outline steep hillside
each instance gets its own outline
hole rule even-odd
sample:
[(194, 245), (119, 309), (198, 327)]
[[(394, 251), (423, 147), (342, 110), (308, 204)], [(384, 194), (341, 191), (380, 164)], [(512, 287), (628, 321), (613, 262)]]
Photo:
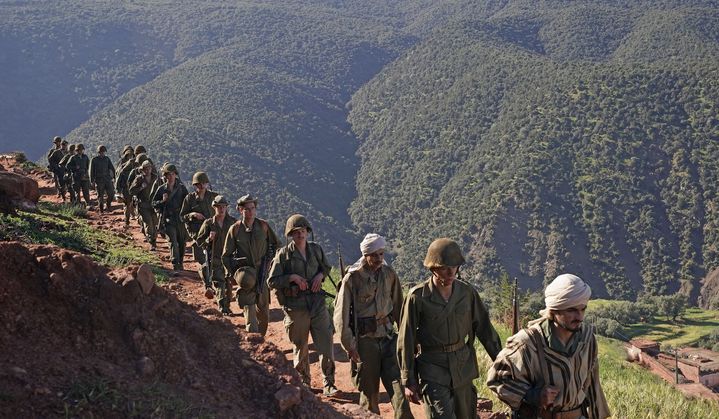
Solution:
[(621, 2), (541, 2), (537, 8), (520, 1), (507, 3), (489, 18), (469, 18), (438, 30), (385, 69), (353, 97), (350, 121), (363, 143), (360, 148), (362, 163), (357, 182), (358, 195), (349, 212), (361, 230), (378, 229), (388, 232), (396, 245), (398, 268), (412, 280), (421, 279), (421, 257), (429, 242), (438, 235), (460, 238), (473, 257), (467, 276), (486, 285), (505, 272), (520, 279), (522, 286), (535, 288), (561, 271), (575, 271), (590, 281), (596, 294), (628, 299), (642, 292), (661, 293), (679, 290), (696, 297), (703, 272), (719, 265), (717, 246), (716, 180), (718, 172), (719, 100), (719, 16), (715, 2), (626, 5)]

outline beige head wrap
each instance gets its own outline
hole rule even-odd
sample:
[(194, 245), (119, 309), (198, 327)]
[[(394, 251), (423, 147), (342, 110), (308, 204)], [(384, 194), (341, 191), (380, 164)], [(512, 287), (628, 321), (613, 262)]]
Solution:
[(358, 259), (354, 264), (349, 267), (348, 271), (353, 272), (360, 269), (362, 266), (364, 256), (377, 252), (377, 251), (386, 247), (386, 241), (384, 237), (378, 234), (374, 233), (368, 233), (364, 238), (360, 244), (360, 249), (363, 256)]
[(563, 274), (558, 276), (549, 284), (545, 290), (545, 306), (547, 307), (539, 312), (543, 317), (547, 318), (550, 310), (563, 310), (574, 307), (586, 305), (591, 295), (591, 289), (584, 281), (575, 275), (569, 274)]

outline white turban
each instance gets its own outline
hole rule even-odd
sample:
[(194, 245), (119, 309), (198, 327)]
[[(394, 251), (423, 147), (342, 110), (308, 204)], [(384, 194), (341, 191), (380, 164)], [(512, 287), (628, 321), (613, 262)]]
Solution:
[[(374, 233), (368, 233), (364, 238), (360, 244), (360, 249), (363, 256), (358, 259), (355, 263), (348, 268), (348, 272), (353, 272), (361, 269), (363, 263), (364, 257), (386, 247), (386, 241), (384, 237), (378, 234)], [(386, 261), (382, 263), (386, 265)]]
[(548, 317), (550, 310), (564, 310), (574, 307), (583, 306), (587, 304), (591, 295), (591, 289), (583, 280), (576, 276), (571, 274), (563, 274), (558, 276), (549, 284), (545, 290), (545, 306), (547, 307), (539, 312), (544, 317)]
[(360, 249), (363, 256), (366, 255), (371, 254), (381, 249), (384, 249), (386, 245), (386, 241), (385, 238), (378, 234), (374, 233), (368, 233), (364, 238), (360, 244)]

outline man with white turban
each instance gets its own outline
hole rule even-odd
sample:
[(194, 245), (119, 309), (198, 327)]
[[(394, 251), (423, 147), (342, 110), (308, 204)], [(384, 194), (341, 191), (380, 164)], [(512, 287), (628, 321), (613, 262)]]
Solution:
[(515, 411), (517, 418), (603, 419), (611, 415), (600, 383), (598, 369), (597, 345), (592, 326), (583, 324), (584, 315), (591, 293), (590, 287), (576, 275), (564, 274), (554, 279), (545, 290), (545, 309), (540, 311), (542, 317), (529, 323), (528, 327), (508, 339), (506, 347), (500, 352), (488, 373), (488, 387)]
[(412, 416), (400, 382), (400, 374), (395, 354), (397, 341), (396, 324), (399, 320), (402, 301), (402, 290), (397, 274), (384, 260), (386, 241), (382, 236), (373, 233), (366, 235), (360, 245), (362, 257), (348, 269), (337, 296), (334, 312), (334, 324), (340, 335), (342, 345), (351, 361), (351, 374), (353, 382), (360, 392), (360, 406), (379, 415), (379, 383), (381, 379), (393, 406), (395, 418), (411, 418)]

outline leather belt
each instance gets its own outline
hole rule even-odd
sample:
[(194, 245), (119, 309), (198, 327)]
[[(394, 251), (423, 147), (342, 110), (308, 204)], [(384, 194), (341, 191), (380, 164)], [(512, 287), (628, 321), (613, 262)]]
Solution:
[(449, 345), (428, 346), (422, 345), (420, 346), (421, 352), (426, 353), (447, 353), (454, 352), (463, 348), (467, 344), (464, 342), (457, 342), (457, 343)]

